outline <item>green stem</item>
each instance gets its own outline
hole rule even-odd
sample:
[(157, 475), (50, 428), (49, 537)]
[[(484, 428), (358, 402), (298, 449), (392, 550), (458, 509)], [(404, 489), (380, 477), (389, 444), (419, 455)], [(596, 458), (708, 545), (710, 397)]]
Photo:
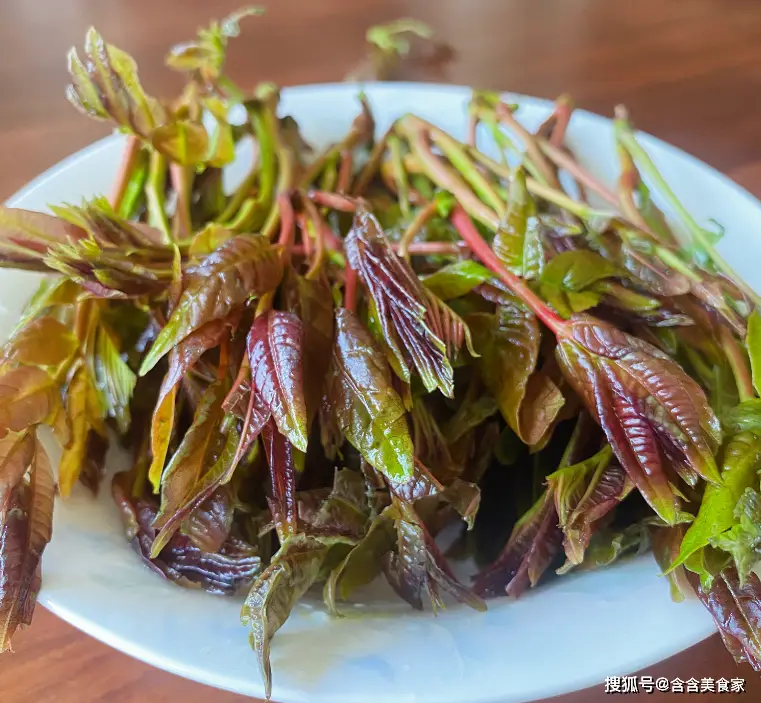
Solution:
[(505, 205), (493, 188), (491, 183), (475, 167), (467, 153), (467, 147), (456, 140), (442, 130), (428, 123), (423, 123), (428, 130), (432, 140), (452, 164), (462, 175), (478, 195), (488, 206), (492, 208), (500, 219), (504, 219), (506, 212)]
[(342, 141), (326, 149), (308, 168), (302, 177), (300, 183), (300, 188), (307, 189), (322, 171), (328, 161), (340, 159), (342, 153), (353, 150), (358, 146), (372, 137), (373, 129), (371, 114), (367, 105), (363, 100), (362, 112), (356, 117), (349, 131)]
[(738, 342), (734, 335), (725, 325), (721, 324), (719, 327), (719, 341), (728, 361), (736, 383), (740, 402), (752, 399), (755, 396), (750, 365), (747, 352)]
[(615, 212), (598, 210), (589, 206), (585, 203), (575, 200), (562, 191), (544, 185), (529, 177), (527, 177), (526, 181), (528, 189), (531, 194), (570, 212), (579, 217), (587, 220), (598, 217), (603, 218), (611, 218), (616, 216)]
[(497, 230), (500, 221), (496, 213), (482, 202), (462, 179), (457, 171), (445, 163), (431, 151), (427, 130), (422, 123), (413, 116), (408, 115), (397, 122), (396, 127), (400, 134), (407, 140), (411, 150), (425, 173), (437, 186), (451, 193), (469, 214), (493, 231)]
[(638, 142), (623, 110), (619, 108), (614, 123), (615, 134), (619, 144), (630, 153), (635, 162), (646, 176), (650, 178), (683, 222), (689, 234), (692, 246), (703, 250), (710, 258), (718, 270), (733, 281), (757, 305), (761, 305), (761, 298), (749, 287), (742, 280), (729, 264), (718, 254), (704, 229), (697, 222), (684, 206), (665, 180), (647, 152)]
[(615, 193), (597, 178), (587, 171), (571, 156), (549, 142), (544, 140), (538, 140), (539, 147), (548, 158), (553, 161), (556, 166), (566, 171), (579, 183), (588, 189), (596, 193), (614, 207), (619, 207), (619, 201)]
[(326, 245), (322, 219), (316, 207), (312, 201), (307, 198), (302, 198), (302, 204), (306, 214), (304, 222), (306, 227), (303, 233), (304, 238), (313, 237), (315, 244), (315, 253), (309, 268), (304, 277), (308, 280), (314, 280), (319, 276), (326, 259)]
[(437, 203), (432, 201), (420, 209), (404, 233), (399, 243), (398, 255), (409, 261), (409, 249), (415, 238), (425, 225), (437, 212)]
[(385, 151), (387, 147), (388, 139), (392, 131), (393, 127), (386, 132), (382, 138), (375, 143), (366, 163), (361, 170), (357, 178), (351, 191), (352, 195), (357, 196), (361, 196), (377, 173), (380, 167)]
[(277, 200), (283, 196), (290, 194), (296, 183), (296, 162), (297, 158), (294, 149), (287, 145), (281, 137), (280, 131), (277, 125), (274, 134), (276, 154), (278, 165), (278, 178), (276, 188), (277, 197), (271, 208), (267, 218), (261, 230), (262, 235), (272, 239), (278, 227), (280, 221), (282, 208), (278, 204)]
[(402, 146), (400, 138), (394, 134), (389, 136), (388, 141), (388, 145), (390, 149), (392, 170), (396, 186), (401, 212), (406, 221), (410, 214), (409, 184), (406, 172), (403, 163)]
[(690, 266), (679, 257), (677, 253), (667, 247), (655, 244), (654, 248), (656, 255), (668, 266), (696, 283), (701, 283), (702, 279), (700, 275), (695, 272)]
[(217, 222), (222, 223), (232, 220), (243, 206), (245, 201), (247, 200), (256, 183), (258, 175), (258, 150), (254, 157), (254, 163), (246, 176), (239, 186), (238, 186), (220, 215), (217, 219)]
[(546, 158), (534, 136), (522, 125), (518, 122), (509, 106), (500, 103), (496, 107), (495, 111), (497, 119), (515, 132), (522, 140), (528, 157), (534, 164), (549, 186), (559, 189), (560, 185), (555, 172), (551, 164)]
[(338, 178), (338, 170), (337, 163), (340, 155), (335, 155), (326, 162), (320, 176), (320, 182), (319, 186), (321, 190), (330, 191), (334, 190), (336, 186)]
[(191, 206), (193, 186), (195, 175), (195, 169), (191, 166), (182, 166), (173, 162), (169, 168), (171, 182), (176, 195), (176, 208), (172, 224), (173, 240), (178, 241), (190, 235), (193, 229), (191, 218)]
[(165, 243), (171, 243), (170, 229), (165, 207), (165, 192), (168, 167), (167, 159), (157, 151), (153, 150), (150, 156), (148, 177), (145, 190), (149, 225), (160, 230), (164, 236)]
[(132, 219), (136, 214), (145, 195), (145, 188), (148, 175), (149, 166), (147, 153), (141, 149), (139, 161), (132, 172), (124, 190), (123, 196), (119, 204), (117, 214), (122, 218), (126, 220)]
[(139, 163), (142, 148), (140, 138), (131, 134), (127, 138), (125, 147), (113, 187), (112, 194), (109, 200), (112, 207), (117, 212), (121, 209), (121, 205), (134, 172)]

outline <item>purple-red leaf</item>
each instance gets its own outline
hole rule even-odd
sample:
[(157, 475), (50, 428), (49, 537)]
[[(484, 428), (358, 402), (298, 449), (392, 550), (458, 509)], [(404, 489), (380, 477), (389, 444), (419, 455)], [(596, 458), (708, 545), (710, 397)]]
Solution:
[(144, 375), (172, 348), (194, 331), (209, 322), (224, 318), (241, 309), (250, 298), (263, 295), (275, 289), (279, 283), (282, 275), (282, 265), (278, 250), (270, 244), (268, 239), (259, 235), (236, 236), (225, 242), (198, 265), (187, 272), (187, 285), (167, 324), (162, 329), (141, 366), (140, 374)]
[(272, 485), (272, 505), (275, 522), (281, 542), (288, 536), (298, 532), (298, 509), (296, 497), (296, 472), (293, 455), (293, 447), (286, 437), (279, 432), (275, 423), (271, 419), (262, 430), (262, 438), (269, 466)]
[(41, 444), (32, 433), (24, 433), (16, 437), (8, 437), (0, 443), (0, 653), (10, 649), (12, 637), (18, 628), (30, 624), (41, 582), (41, 560), (44, 549), (51, 539), (55, 484), (48, 458)]
[[(417, 370), (426, 388), (431, 391), (438, 387), (447, 396), (453, 396), (453, 370), (447, 354), (447, 344), (433, 332), (431, 322), (442, 330), (444, 319), (443, 304), (425, 289), (410, 266), (393, 252), (377, 220), (370, 213), (362, 212), (357, 215), (345, 242), (345, 248), (349, 264), (358, 274), (372, 300), (382, 332), (383, 340), (395, 360), (394, 367), (404, 381), (410, 382), (410, 365)], [(455, 341), (459, 333), (453, 330), (449, 333), (450, 341)]]
[(473, 587), (474, 591), (484, 597), (492, 597), (504, 594), (517, 598), (530, 586), (534, 587), (561, 548), (562, 533), (558, 525), (558, 517), (551, 492), (547, 491), (515, 525), (506, 546), (495, 562), (480, 573), (476, 578)]
[(737, 663), (749, 663), (755, 671), (761, 671), (761, 582), (756, 574), (752, 573), (746, 583), (741, 586), (737, 571), (732, 567), (727, 567), (714, 579), (710, 590), (705, 591), (700, 584), (696, 584), (697, 595), (711, 614), (726, 647)]
[(280, 433), (287, 437), (290, 443), (303, 452), (306, 452), (308, 437), (306, 408), (303, 378), (303, 326), (298, 317), (291, 313), (271, 310), (256, 318), (248, 335), (247, 348), (254, 392), (259, 395), (271, 414)]
[(396, 520), (397, 540), (396, 551), (390, 554), (386, 566), (386, 575), (390, 583), (400, 596), (416, 609), (421, 610), (423, 606), (423, 595), (427, 596), (434, 611), (444, 607), (440, 591), (477, 610), (482, 611), (487, 609), (482, 600), (457, 580), (428, 530), (411, 505), (399, 501), (395, 503), (397, 515)]
[(709, 481), (719, 483), (720, 479), (714, 455), (721, 438), (718, 422), (702, 390), (675, 362), (654, 347), (593, 318), (580, 318), (571, 322), (569, 334), (559, 340), (557, 356), (565, 375), (603, 429), (620, 463), (653, 508), (668, 524), (675, 524), (683, 519), (666, 468), (666, 463), (682, 465)]
[(169, 367), (163, 379), (151, 424), (151, 438), (152, 462), (149, 471), (149, 478), (155, 492), (159, 490), (160, 482), (174, 425), (175, 405), (177, 392), (183, 378), (196, 364), (205, 352), (217, 346), (237, 327), (239, 316), (235, 314), (225, 319), (214, 320), (204, 325), (190, 334), (172, 349), (169, 356)]
[(617, 463), (611, 463), (612, 451), (609, 446), (605, 446), (600, 452), (581, 462), (560, 469), (549, 476), (547, 480), (549, 489), (554, 498), (559, 525), (564, 535), (564, 545), (568, 566), (581, 564), (584, 558), (584, 553), (599, 522), (625, 498), (633, 487), (633, 483)]
[(219, 551), (209, 552), (199, 549), (189, 537), (175, 532), (158, 554), (152, 557), (151, 553), (157, 535), (153, 524), (158, 508), (152, 500), (131, 497), (126, 474), (117, 474), (112, 484), (113, 495), (123, 521), (127, 539), (142, 558), (154, 571), (181, 586), (192, 588), (201, 588), (213, 594), (234, 595), (251, 584), (261, 570), (261, 559), (255, 547), (232, 535), (228, 536)]

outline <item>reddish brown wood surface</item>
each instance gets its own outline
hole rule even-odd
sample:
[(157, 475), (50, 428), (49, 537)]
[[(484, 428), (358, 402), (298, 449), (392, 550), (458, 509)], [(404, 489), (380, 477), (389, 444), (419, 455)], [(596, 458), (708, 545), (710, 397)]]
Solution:
[[(458, 52), (446, 78), (452, 82), (550, 97), (570, 91), (579, 106), (608, 115), (617, 102), (626, 103), (639, 127), (697, 155), (761, 197), (761, 3), (756, 0), (640, 0), (636, 2), (602, 0), (272, 0), (265, 18), (249, 20), (243, 37), (232, 46), (229, 70), (245, 87), (267, 78), (283, 85), (340, 80), (362, 55), (364, 29), (375, 23), (409, 15), (429, 22)], [(81, 42), (88, 25), (96, 25), (106, 38), (137, 57), (145, 86), (153, 93), (172, 95), (179, 80), (161, 66), (168, 45), (192, 37), (197, 26), (238, 7), (234, 0), (0, 0), (0, 199), (6, 198), (33, 176), (109, 131), (75, 113), (64, 99), (66, 49)], [(33, 627), (16, 640), (16, 654), (0, 657), (0, 702), (5, 703), (155, 702), (244, 701), (241, 697), (211, 690), (149, 667), (96, 642), (40, 608)], [(644, 673), (671, 678), (746, 677), (747, 695), (699, 695), (700, 700), (761, 700), (761, 678), (746, 667), (736, 668), (716, 636)], [(610, 700), (600, 684), (597, 688), (556, 699), (565, 703), (599, 703)], [(675, 700), (677, 694), (639, 695), (657, 703)], [(573, 647), (573, 632), (557, 635)], [(258, 676), (252, 656), (252, 676)]]

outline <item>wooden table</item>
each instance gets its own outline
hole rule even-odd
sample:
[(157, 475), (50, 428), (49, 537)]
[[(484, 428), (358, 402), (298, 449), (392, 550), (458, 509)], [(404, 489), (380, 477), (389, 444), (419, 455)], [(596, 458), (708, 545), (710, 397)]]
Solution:
[[(563, 91), (572, 93), (581, 107), (609, 115), (617, 102), (626, 102), (638, 126), (702, 158), (761, 197), (761, 4), (756, 0), (641, 0), (635, 3), (606, 0), (276, 0), (264, 18), (248, 20), (244, 37), (233, 44), (228, 71), (245, 87), (264, 79), (285, 85), (340, 80), (363, 53), (363, 32), (372, 24), (408, 15), (426, 21), (458, 51), (448, 77), (449, 81), (554, 98)], [(109, 40), (137, 57), (146, 89), (159, 95), (174, 95), (179, 80), (161, 66), (168, 45), (192, 37), (197, 27), (236, 8), (237, 2), (211, 0), (0, 0), (0, 165), (0, 200), (10, 195), (25, 182), (63, 157), (107, 133), (108, 128), (81, 117), (64, 101), (65, 51), (73, 44), (81, 44), (88, 25), (94, 24)], [(33, 628), (16, 640), (17, 653), (0, 658), (0, 702), (58, 703), (173, 701), (244, 701), (239, 696), (210, 690), (139, 663), (87, 637), (40, 608)], [(715, 637), (643, 673), (671, 678), (746, 677), (748, 693), (735, 696), (702, 694), (700, 700), (761, 700), (761, 679), (746, 666), (738, 669)], [(597, 688), (556, 699), (565, 703), (600, 703), (611, 699), (600, 684)], [(675, 700), (674, 693), (649, 695), (654, 703)], [(252, 676), (258, 675), (252, 655)]]

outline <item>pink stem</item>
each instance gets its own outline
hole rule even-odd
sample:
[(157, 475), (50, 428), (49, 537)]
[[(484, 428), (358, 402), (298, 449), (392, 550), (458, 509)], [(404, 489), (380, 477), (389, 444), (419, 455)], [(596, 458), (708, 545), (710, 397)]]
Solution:
[(169, 167), (171, 184), (176, 194), (176, 208), (173, 223), (173, 234), (176, 240), (185, 238), (192, 232), (191, 213), (192, 184), (195, 172), (185, 166), (172, 162)]
[(558, 336), (565, 336), (568, 324), (550, 309), (528, 286), (522, 279), (507, 271), (499, 259), (479, 233), (469, 216), (461, 206), (457, 205), (453, 210), (451, 216), (451, 222), (476, 256), (504, 282), (534, 313), (542, 322)]
[(475, 110), (471, 110), (468, 121), (467, 134), (466, 142), (469, 146), (474, 147), (476, 146), (476, 142), (478, 122), (478, 116)]
[(284, 193), (280, 193), (277, 198), (277, 202), (280, 213), (280, 233), (278, 242), (283, 248), (283, 258), (286, 262), (290, 257), (294, 242), (295, 236), (295, 216), (292, 204), (289, 196)]
[(579, 165), (575, 160), (563, 151), (547, 141), (540, 141), (539, 143), (542, 150), (550, 160), (554, 162), (558, 167), (567, 171), (576, 180), (587, 188), (597, 193), (605, 200), (613, 206), (618, 207), (619, 201), (615, 193)]
[(519, 135), (525, 146), (526, 152), (549, 185), (555, 188), (560, 187), (556, 174), (539, 146), (538, 141), (515, 117), (511, 108), (503, 103), (499, 103), (496, 107), (496, 114), (499, 120), (501, 121)]
[(567, 129), (573, 110), (573, 106), (571, 100), (567, 95), (562, 95), (556, 102), (555, 112), (556, 120), (550, 135), (549, 141), (554, 147), (561, 148), (564, 142)]
[[(412, 255), (426, 256), (429, 255), (465, 255), (469, 253), (470, 249), (466, 242), (435, 242), (420, 242), (412, 243), (407, 249), (407, 254)], [(307, 256), (304, 245), (296, 245), (292, 247), (291, 252), (294, 256)], [(336, 240), (339, 246), (328, 246), (329, 249), (338, 250), (342, 249), (340, 240)], [(392, 242), (391, 247), (394, 251), (399, 251), (399, 245)]]
[(353, 169), (353, 154), (351, 150), (348, 150), (342, 153), (340, 163), (336, 189), (338, 193), (343, 194), (348, 192), (350, 188)]
[(112, 207), (117, 212), (124, 197), (131, 174), (139, 155), (141, 147), (140, 139), (137, 136), (131, 135), (127, 137), (126, 144), (119, 167), (111, 196), (109, 200)]
[(316, 190), (310, 190), (308, 196), (316, 205), (338, 211), (353, 213), (360, 209), (367, 206), (365, 201), (361, 198), (345, 195), (340, 193)]
[[(312, 244), (308, 229), (308, 223), (306, 215), (304, 213), (300, 213), (296, 216), (301, 234), (302, 247), (303, 255), (307, 257), (310, 257), (312, 253)], [(300, 247), (294, 246), (292, 250), (294, 254)]]
[(357, 273), (354, 269), (347, 265), (345, 272), (344, 307), (353, 313), (356, 309), (357, 287), (358, 278)]

